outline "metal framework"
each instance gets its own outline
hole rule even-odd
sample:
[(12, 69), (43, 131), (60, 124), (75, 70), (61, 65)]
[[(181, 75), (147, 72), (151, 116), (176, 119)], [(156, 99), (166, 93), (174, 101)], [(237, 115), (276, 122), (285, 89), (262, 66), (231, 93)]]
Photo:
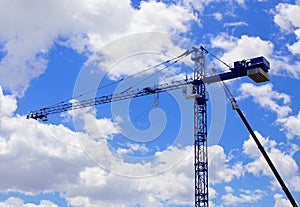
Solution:
[(40, 119), (44, 121), (48, 121), (48, 115), (53, 114), (59, 113), (67, 111), (74, 110), (85, 107), (104, 104), (123, 100), (145, 96), (153, 94), (157, 94), (163, 92), (178, 89), (193, 82), (193, 80), (184, 79), (186, 80), (173, 81), (168, 83), (161, 84), (154, 87), (147, 87), (140, 89), (127, 90), (120, 93), (107, 95), (89, 99), (83, 100), (75, 100), (68, 102), (58, 104), (47, 107), (34, 111), (28, 112), (27, 118)]
[(195, 64), (194, 73), (194, 78), (193, 91), (195, 95), (194, 106), (194, 157), (195, 179), (195, 207), (208, 207), (208, 165), (207, 142), (207, 116), (206, 103), (207, 101), (205, 84), (201, 81), (205, 76), (206, 71), (205, 56), (205, 51), (195, 50), (194, 51), (192, 58)]
[(140, 89), (126, 90), (120, 93), (107, 95), (85, 100), (74, 100), (70, 102), (65, 101), (58, 104), (42, 108), (38, 110), (29, 112), (26, 118), (40, 119), (46, 122), (48, 115), (77, 109), (90, 106), (99, 105), (112, 102), (119, 101), (131, 98), (135, 98), (181, 88), (188, 85), (192, 85), (192, 94), (186, 98), (194, 98), (194, 153), (195, 183), (195, 207), (209, 207), (208, 182), (208, 164), (207, 141), (207, 96), (205, 84), (208, 83), (220, 82), (220, 81), (232, 79), (244, 76), (248, 76), (256, 82), (264, 82), (269, 80), (267, 73), (270, 68), (269, 62), (263, 57), (259, 57), (241, 61), (234, 62), (234, 67), (230, 68), (230, 71), (224, 73), (206, 76), (206, 61), (205, 57), (208, 51), (201, 46), (200, 48), (193, 48), (178, 57), (186, 56), (192, 53), (192, 61), (194, 61), (194, 77), (191, 79), (186, 78), (185, 80), (173, 81), (169, 83), (157, 85)]

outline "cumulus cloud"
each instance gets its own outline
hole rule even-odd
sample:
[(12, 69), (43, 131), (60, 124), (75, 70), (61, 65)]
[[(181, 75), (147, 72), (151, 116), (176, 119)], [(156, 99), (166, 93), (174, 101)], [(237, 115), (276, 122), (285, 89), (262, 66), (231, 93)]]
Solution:
[(226, 194), (222, 196), (222, 199), (224, 203), (224, 205), (231, 206), (236, 206), (242, 203), (251, 203), (251, 204), (255, 203), (261, 199), (265, 196), (266, 192), (262, 191), (258, 189), (254, 190), (247, 190), (243, 189), (239, 190), (241, 192), (237, 194), (239, 195), (234, 195), (234, 191), (231, 187), (227, 186), (225, 188)]
[[(35, 120), (27, 120), (24, 116), (16, 115), (11, 115), (16, 108), (12, 103), (10, 107), (2, 104), (0, 110), (2, 114), (0, 118), (0, 161), (1, 192), (10, 191), (29, 193), (33, 195), (43, 192), (65, 192), (61, 195), (71, 206), (132, 206), (136, 205), (151, 206), (180, 205), (192, 205), (194, 190), (193, 146), (180, 147), (170, 146), (165, 150), (156, 152), (153, 159), (149, 161), (131, 163), (117, 156), (111, 152), (106, 139), (95, 140), (93, 130), (87, 129), (81, 132), (75, 132), (62, 125), (42, 124)], [(221, 146), (210, 146), (209, 150), (210, 162), (214, 163), (210, 168), (213, 172), (210, 176), (211, 183), (220, 183), (229, 182), (240, 176), (242, 171), (240, 163), (230, 163), (228, 157)], [(93, 155), (102, 158), (107, 162), (107, 166), (99, 165), (98, 160), (90, 159), (89, 153), (85, 148), (91, 146), (95, 151)], [(23, 201), (15, 198), (11, 198), (1, 203), (5, 206), (26, 206)], [(14, 97), (0, 93), (1, 100), (16, 102)], [(104, 119), (98, 123), (114, 127), (110, 119)], [(37, 206), (56, 206), (52, 202), (42, 201)], [(129, 145), (130, 150), (144, 150), (143, 146)], [(114, 133), (112, 129), (111, 134), (104, 131), (103, 137), (110, 137)], [(130, 175), (148, 175), (137, 179)], [(89, 118), (84, 121), (90, 122)]]
[[(111, 42), (98, 50), (98, 53), (91, 58), (89, 64), (96, 64), (100, 70), (104, 72), (112, 79), (116, 80), (129, 75), (139, 74), (142, 70), (144, 72), (131, 78), (129, 82), (142, 82), (138, 78), (146, 74), (148, 75), (156, 71), (161, 71), (161, 73), (168, 73), (168, 70), (163, 70), (166, 65), (162, 65), (153, 68), (153, 66), (184, 53), (187, 49), (192, 47), (189, 42), (181, 38), (166, 33), (156, 32), (144, 32), (126, 36)], [(102, 58), (104, 54), (105, 58)]]
[(296, 37), (298, 41), (298, 42), (293, 43), (295, 44), (288, 45), (288, 49), (290, 50), (292, 54), (297, 55), (295, 54), (300, 54), (300, 29), (298, 29), (294, 31)]
[[(105, 139), (111, 139), (113, 135), (120, 133), (120, 129), (118, 124), (117, 122), (113, 122), (110, 118), (96, 118), (96, 109), (92, 107), (85, 107), (83, 108), (78, 109), (70, 111), (69, 111), (62, 116), (64, 116), (66, 120), (70, 120), (72, 117), (72, 122), (73, 122), (75, 126), (77, 131), (83, 132), (88, 135), (92, 138), (96, 140)], [(76, 102), (78, 102), (73, 100), (75, 104)]]
[(300, 62), (298, 61), (293, 60), (293, 58), (288, 56), (276, 56), (275, 58), (269, 59), (271, 64), (271, 67), (270, 74), (272, 74), (284, 77), (291, 77), (297, 79), (299, 79), (300, 77)]
[(6, 116), (11, 117), (17, 108), (17, 102), (14, 96), (8, 95), (4, 95), (3, 92), (1, 85), (0, 88), (0, 116)]
[[(80, 52), (93, 52), (97, 51), (106, 44), (113, 40), (129, 34), (140, 32), (154, 32), (179, 33), (187, 31), (190, 21), (195, 21), (197, 18), (188, 9), (174, 4), (168, 5), (161, 2), (149, 1), (151, 2), (142, 2), (139, 9), (134, 9), (131, 5), (129, 0), (123, 0), (117, 4), (111, 1), (76, 0), (71, 2), (66, 0), (57, 2), (49, 2), (45, 3), (32, 1), (27, 2), (9, 1), (1, 1), (0, 8), (6, 8), (0, 15), (0, 20), (1, 32), (0, 39), (1, 45), (0, 80), (0, 84), (6, 89), (17, 95), (22, 96), (28, 87), (31, 80), (41, 75), (46, 69), (48, 61), (47, 54), (55, 44), (60, 44), (71, 48)], [(158, 10), (162, 12), (157, 13)]]
[[(178, 156), (179, 152), (183, 150), (188, 152), (187, 156), (167, 171), (161, 174), (154, 176), (137, 179), (116, 176), (97, 167), (87, 168), (80, 173), (80, 186), (69, 190), (66, 194), (66, 199), (74, 206), (90, 205), (121, 206), (123, 205), (128, 206), (140, 204), (144, 206), (186, 205), (192, 205), (194, 188), (193, 190), (194, 177), (192, 145), (182, 149), (172, 147), (165, 151), (159, 152), (156, 154), (158, 161), (155, 166), (147, 165), (150, 163), (142, 163), (143, 167), (149, 170), (154, 167), (158, 169), (162, 168)], [(218, 169), (217, 171), (223, 171), (224, 175), (213, 175), (216, 171), (209, 175), (209, 180), (213, 183), (230, 182), (234, 177), (238, 177), (241, 173), (241, 168), (237, 169), (229, 164), (228, 160), (224, 160), (224, 150), (219, 146), (213, 146), (209, 148), (210, 159), (210, 163), (215, 163), (211, 170)], [(134, 170), (141, 170), (139, 164), (126, 164), (128, 171), (131, 167)], [(218, 194), (211, 186), (209, 189), (212, 196)], [(124, 164), (118, 162), (118, 166), (122, 168)], [(218, 159), (221, 155), (221, 160)]]
[[(279, 118), (284, 117), (286, 117), (292, 110), (289, 105), (291, 101), (291, 97), (287, 94), (274, 91), (273, 86), (272, 84), (267, 84), (259, 86), (257, 86), (251, 83), (243, 83), (239, 89), (240, 93), (241, 93), (238, 98), (238, 99), (242, 99), (250, 97), (252, 97), (255, 103), (256, 103), (263, 108), (271, 111), (275, 113), (276, 113)], [(281, 104), (279, 103), (282, 102)]]
[(279, 92), (274, 90), (272, 84), (267, 84), (259, 86), (255, 86), (254, 84), (250, 83), (243, 83), (239, 89), (240, 93), (241, 93), (238, 97), (238, 99), (242, 99), (252, 97), (254, 102), (258, 104), (261, 107), (272, 112), (277, 114), (277, 118), (275, 122), (276, 124), (280, 124), (282, 127), (282, 131), (286, 132), (287, 138), (291, 139), (295, 137), (300, 137), (300, 112), (296, 115), (291, 115), (292, 109), (290, 105), (291, 103), (291, 98), (288, 94)]
[(8, 199), (3, 202), (0, 202), (0, 206), (3, 207), (17, 207), (15, 206), (22, 207), (57, 207), (59, 206), (49, 201), (45, 200), (41, 200), (39, 204), (28, 203), (24, 203), (24, 201), (19, 198), (11, 197), (8, 198)]
[[(107, 152), (107, 143), (101, 141), (102, 149), (98, 148), (97, 143), (87, 134), (80, 133), (79, 139), (86, 138), (98, 151), (98, 156), (111, 158), (111, 170), (122, 168), (121, 172), (127, 175), (137, 173), (151, 174), (162, 169), (168, 169), (166, 172), (155, 176), (136, 179), (116, 175), (111, 171), (101, 167), (90, 161), (76, 138), (79, 132), (75, 133), (61, 125), (57, 126), (46, 124), (41, 124), (34, 120), (27, 120), (23, 117), (1, 117), (0, 148), (0, 158), (2, 164), (1, 179), (1, 191), (11, 190), (33, 194), (46, 191), (60, 191), (65, 192), (63, 196), (71, 206), (130, 206), (140, 204), (144, 206), (192, 205), (193, 197), (193, 182), (194, 175), (192, 145), (181, 149), (171, 146), (167, 150), (155, 153), (156, 162), (130, 163), (115, 158)], [(213, 182), (228, 182), (239, 175), (240, 169), (232, 170), (221, 146), (214, 146), (209, 149), (214, 167), (226, 174), (226, 180), (220, 174), (209, 176)], [(175, 159), (179, 160), (171, 169), (169, 163), (173, 163)], [(47, 201), (41, 201), (40, 206), (46, 205)], [(14, 202), (23, 203), (19, 200)]]
[(276, 6), (274, 18), (274, 22), (279, 26), (282, 31), (289, 33), (294, 32), (295, 35), (297, 40), (296, 42), (290, 45), (288, 44), (287, 46), (290, 52), (295, 55), (296, 54), (300, 54), (300, 36), (299, 32), (300, 24), (300, 5), (297, 5), (285, 3), (281, 3)]
[(276, 12), (277, 12), (274, 17), (274, 21), (283, 31), (292, 32), (295, 27), (300, 27), (300, 9), (299, 5), (290, 4), (286, 3), (279, 3), (276, 7)]
[(211, 43), (212, 47), (216, 47), (225, 50), (225, 52), (221, 58), (222, 60), (226, 62), (230, 62), (234, 60), (241, 60), (246, 58), (250, 58), (254, 57), (261, 56), (269, 57), (273, 51), (274, 46), (270, 41), (264, 40), (263, 40), (259, 37), (253, 37), (245, 35), (243, 35), (239, 38), (232, 36), (229, 35), (225, 33), (223, 33), (215, 37), (211, 38)]
[(209, 177), (209, 182), (213, 184), (231, 182), (234, 178), (238, 178), (242, 176), (244, 173), (244, 168), (241, 162), (233, 163), (235, 164), (230, 164), (230, 160), (228, 156), (224, 153), (224, 149), (220, 146), (216, 145), (209, 147)]
[[(295, 181), (299, 180), (299, 169), (297, 164), (294, 158), (293, 159), (293, 154), (288, 154), (279, 149), (279, 144), (275, 141), (268, 138), (264, 138), (262, 135), (255, 131), (256, 136), (264, 147), (269, 156), (279, 173), (282, 177), (293, 190), (298, 191), (300, 190), (295, 184)], [(254, 161), (247, 163), (245, 167), (248, 172), (253, 174), (256, 176), (264, 175), (269, 176), (275, 178), (270, 168), (258, 149), (252, 137), (250, 136), (248, 137), (250, 138), (243, 143), (243, 153), (248, 156)], [(277, 181), (272, 182), (272, 186), (278, 189), (279, 185)]]
[[(118, 206), (143, 204), (145, 206), (161, 206), (168, 200), (172, 200), (172, 203), (189, 203), (191, 199), (186, 199), (192, 196), (193, 184), (192, 156), (188, 156), (187, 161), (180, 162), (175, 167), (176, 170), (170, 170), (165, 174), (159, 176), (155, 176), (144, 180), (118, 176), (99, 166), (90, 160), (80, 144), (83, 142), (76, 139), (84, 139), (96, 148), (100, 157), (111, 158), (111, 170), (121, 168), (125, 176), (135, 171), (139, 173), (153, 173), (153, 168), (161, 169), (168, 165), (167, 163), (174, 160), (176, 156), (181, 155), (180, 151), (186, 153), (191, 151), (190, 146), (185, 149), (170, 148), (164, 152), (157, 153), (157, 163), (154, 165), (148, 162), (142, 163), (127, 163), (124, 161), (113, 157), (106, 142), (101, 142), (102, 148), (98, 148), (97, 142), (88, 133), (74, 132), (67, 128), (61, 125), (42, 124), (34, 120), (28, 120), (24, 117), (19, 116), (15, 117), (5, 116), (0, 116), (0, 150), (1, 170), (0, 174), (1, 180), (1, 191), (6, 191), (10, 190), (35, 194), (46, 191), (60, 191), (65, 192), (65, 196), (71, 205), (76, 206)], [(16, 200), (10, 199), (4, 203), (8, 205), (13, 202), (17, 202), (19, 206), (23, 205), (22, 200)], [(41, 201), (41, 206), (46, 205), (47, 201)], [(2, 99), (7, 99), (12, 97), (7, 97), (2, 95)], [(177, 183), (175, 187), (168, 184)], [(104, 136), (109, 136), (106, 132)], [(174, 197), (178, 199), (170, 199)]]
[(1, 131), (0, 134), (0, 148), (1, 170), (1, 187), (2, 191), (13, 190), (36, 193), (48, 189), (59, 188), (63, 186), (62, 179), (66, 182), (71, 182), (76, 180), (76, 173), (81, 168), (80, 164), (88, 160), (84, 152), (76, 139), (77, 134), (62, 126), (46, 125), (40, 124), (32, 120), (28, 120), (24, 117), (19, 117), (9, 118), (5, 117), (0, 120)]
[(297, 115), (292, 115), (287, 117), (279, 118), (277, 121), (277, 123), (279, 123), (283, 125), (283, 130), (285, 130), (287, 134), (287, 138), (291, 139), (296, 136), (296, 137), (300, 137), (300, 113), (299, 111)]
[(280, 194), (274, 194), (274, 196), (275, 202), (274, 207), (287, 207), (291, 206), (290, 202), (286, 199)]

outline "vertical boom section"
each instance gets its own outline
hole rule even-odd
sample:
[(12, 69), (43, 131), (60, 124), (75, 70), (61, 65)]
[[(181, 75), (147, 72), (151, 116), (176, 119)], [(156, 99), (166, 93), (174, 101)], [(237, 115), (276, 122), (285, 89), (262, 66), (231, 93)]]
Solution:
[(192, 58), (192, 62), (193, 60), (195, 65), (194, 72), (194, 76), (193, 91), (195, 99), (194, 102), (194, 153), (195, 183), (195, 207), (208, 207), (208, 165), (207, 142), (207, 115), (206, 102), (207, 102), (205, 85), (202, 80), (205, 76), (206, 71), (205, 56), (205, 51), (194, 48), (194, 52)]

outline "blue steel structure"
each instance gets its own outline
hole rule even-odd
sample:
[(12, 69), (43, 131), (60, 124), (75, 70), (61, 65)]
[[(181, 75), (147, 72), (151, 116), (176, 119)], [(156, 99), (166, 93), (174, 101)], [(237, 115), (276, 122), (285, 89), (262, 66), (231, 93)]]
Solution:
[(184, 55), (186, 56), (192, 53), (192, 61), (194, 61), (194, 77), (190, 79), (186, 78), (186, 79), (145, 88), (141, 89), (128, 90), (118, 94), (107, 95), (85, 100), (80, 100), (73, 103), (65, 102), (33, 111), (28, 113), (27, 118), (40, 119), (44, 121), (48, 121), (48, 115), (77, 109), (85, 107), (103, 104), (117, 101), (160, 93), (181, 88), (187, 85), (192, 85), (192, 96), (194, 99), (194, 150), (195, 156), (194, 160), (195, 176), (195, 207), (209, 207), (208, 182), (208, 166), (207, 143), (207, 111), (206, 104), (208, 100), (206, 93), (205, 84), (218, 82), (237, 78), (247, 76), (256, 82), (262, 82), (269, 81), (269, 78), (267, 74), (270, 67), (269, 62), (263, 57), (258, 57), (247, 60), (238, 61), (234, 63), (234, 67), (230, 68), (230, 71), (216, 75), (207, 76), (206, 71), (206, 64), (205, 57), (208, 51), (201, 46), (200, 48), (194, 48), (191, 50), (185, 52)]
[(206, 89), (205, 84), (202, 80), (206, 75), (206, 66), (205, 51), (194, 48), (194, 52), (192, 54), (192, 61), (194, 61), (194, 80), (193, 84), (194, 106), (194, 158), (195, 180), (195, 206), (208, 206), (208, 165), (207, 142), (207, 112), (206, 108), (207, 104)]

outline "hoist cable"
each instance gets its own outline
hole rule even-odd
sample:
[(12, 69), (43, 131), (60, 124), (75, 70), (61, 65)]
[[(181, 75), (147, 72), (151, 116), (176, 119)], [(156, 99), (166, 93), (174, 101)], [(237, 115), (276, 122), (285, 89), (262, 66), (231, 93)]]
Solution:
[[(114, 85), (127, 79), (141, 74), (154, 69), (162, 65), (172, 62), (170, 65), (172, 65), (178, 62), (178, 60), (182, 59), (182, 58), (187, 56), (193, 51), (187, 50), (185, 52), (178, 56), (165, 61), (150, 67), (136, 73), (129, 75), (126, 77), (112, 82), (105, 85), (92, 90), (88, 91), (84, 93), (71, 98), (67, 99), (56, 104), (54, 104), (48, 107), (52, 107), (71, 101), (69, 100), (76, 99), (82, 97), (99, 90)], [(163, 69), (165, 69), (164, 67)]]
[(232, 67), (230, 66), (222, 60), (210, 52), (202, 46), (199, 48), (204, 51), (208, 54), (209, 54), (217, 60), (222, 63), (230, 69)]

